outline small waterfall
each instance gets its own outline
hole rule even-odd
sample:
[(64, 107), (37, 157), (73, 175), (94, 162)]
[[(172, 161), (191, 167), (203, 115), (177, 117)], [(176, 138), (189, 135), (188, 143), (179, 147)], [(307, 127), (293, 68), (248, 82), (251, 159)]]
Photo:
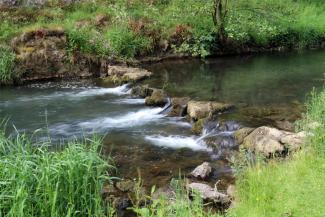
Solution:
[(237, 123), (232, 121), (228, 121), (226, 122), (210, 122), (206, 123), (202, 132), (202, 136), (197, 139), (196, 142), (204, 142), (207, 146), (211, 148), (215, 154), (214, 157), (218, 158), (229, 152), (229, 150), (230, 150), (237, 146), (236, 142), (233, 136), (233, 134), (236, 130), (240, 129), (240, 125)]
[(173, 136), (151, 135), (153, 136), (146, 136), (145, 139), (153, 144), (157, 146), (171, 148), (175, 149), (184, 148), (188, 148), (197, 151), (211, 151), (211, 149), (207, 148), (204, 143), (199, 142), (194, 138), (196, 137), (175, 136), (174, 136)]
[(171, 106), (172, 106), (171, 101), (171, 99), (169, 98), (167, 98), (167, 102), (168, 101), (164, 107), (163, 107), (161, 112), (159, 113), (161, 114), (165, 114), (169, 112), (170, 112)]

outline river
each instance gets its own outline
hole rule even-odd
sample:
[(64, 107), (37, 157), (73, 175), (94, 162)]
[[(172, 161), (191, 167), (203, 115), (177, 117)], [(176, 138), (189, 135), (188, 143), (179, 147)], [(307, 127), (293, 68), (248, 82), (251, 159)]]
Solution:
[[(146, 180), (145, 185), (165, 185), (171, 178), (187, 172), (204, 161), (213, 161), (217, 170), (214, 175), (216, 179), (231, 180), (231, 169), (226, 160), (219, 154), (212, 150), (197, 136), (191, 134), (191, 124), (185, 118), (175, 117), (169, 117), (163, 112), (164, 108), (154, 107), (146, 107), (143, 100), (130, 95), (130, 84), (114, 87), (95, 80), (47, 82), (35, 83), (17, 87), (1, 87), (0, 92), (0, 118), (9, 118), (8, 129), (11, 134), (24, 133), (32, 135), (34, 140), (48, 140), (50, 137), (53, 144), (62, 144), (67, 140), (78, 139), (96, 134), (104, 137), (104, 147), (105, 153), (111, 155), (115, 162), (120, 176), (132, 178), (138, 177), (139, 173)], [(303, 104), (308, 94), (314, 87), (318, 89), (323, 86), (325, 69), (325, 51), (308, 51), (299, 53), (284, 53), (230, 57), (201, 60), (196, 59), (167, 61), (145, 66), (155, 74), (149, 79), (143, 82), (153, 87), (164, 88), (170, 96), (188, 96), (196, 100), (213, 100), (232, 103), (237, 106), (235, 110), (220, 116), (220, 121), (226, 121), (230, 124), (248, 126), (274, 125), (277, 120), (284, 120), (295, 121), (304, 109)]]

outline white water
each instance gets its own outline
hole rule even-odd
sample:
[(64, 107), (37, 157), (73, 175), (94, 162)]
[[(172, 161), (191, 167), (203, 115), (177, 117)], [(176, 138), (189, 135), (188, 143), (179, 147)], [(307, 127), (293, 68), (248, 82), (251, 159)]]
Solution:
[(16, 101), (25, 102), (35, 101), (52, 100), (56, 98), (65, 98), (76, 99), (80, 99), (84, 97), (88, 97), (104, 95), (108, 94), (120, 96), (129, 94), (128, 93), (129, 88), (129, 84), (124, 84), (124, 85), (112, 88), (82, 88), (76, 88), (72, 91), (66, 92), (65, 89), (60, 87), (60, 91), (56, 91), (53, 93), (45, 95), (40, 95), (32, 97), (20, 97), (16, 99)]
[(136, 112), (130, 112), (124, 115), (118, 116), (113, 118), (109, 117), (103, 118), (99, 118), (92, 120), (80, 123), (78, 125), (84, 129), (88, 129), (90, 128), (94, 129), (99, 128), (117, 128), (132, 127), (145, 124), (149, 122), (151, 122), (166, 116), (162, 114), (158, 114), (162, 111), (162, 108), (154, 108), (152, 109), (142, 109)]
[(71, 96), (78, 97), (84, 97), (100, 95), (110, 94), (117, 95), (124, 95), (128, 94), (129, 87), (128, 89), (129, 84), (124, 84), (124, 85), (113, 88), (99, 88), (87, 90), (77, 93)]
[(210, 151), (210, 149), (206, 147), (204, 143), (202, 142), (198, 142), (196, 138), (195, 137), (175, 136), (166, 136), (158, 135), (154, 135), (152, 136), (146, 136), (145, 139), (153, 144), (157, 146), (171, 148), (175, 149), (184, 148), (188, 148), (197, 151), (201, 150), (206, 151)]
[(145, 104), (145, 99), (139, 99), (135, 98), (137, 99), (119, 99), (112, 102), (115, 104), (136, 104), (134, 105), (138, 104), (141, 105)]

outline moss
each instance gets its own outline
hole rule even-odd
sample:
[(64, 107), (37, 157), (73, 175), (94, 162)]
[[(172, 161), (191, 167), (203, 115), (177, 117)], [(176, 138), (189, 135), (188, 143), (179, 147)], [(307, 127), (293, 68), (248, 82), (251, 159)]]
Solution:
[(205, 122), (206, 122), (206, 118), (201, 118), (203, 119), (200, 119), (195, 122), (194, 123), (192, 126), (192, 130), (191, 128), (192, 133), (196, 134), (197, 135), (201, 134), (203, 130)]

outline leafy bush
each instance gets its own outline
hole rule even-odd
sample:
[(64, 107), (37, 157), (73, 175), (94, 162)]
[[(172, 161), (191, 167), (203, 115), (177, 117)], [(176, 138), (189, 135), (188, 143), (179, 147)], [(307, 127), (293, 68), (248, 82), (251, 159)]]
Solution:
[(7, 84), (13, 82), (13, 81), (16, 77), (15, 73), (13, 68), (15, 59), (15, 55), (9, 48), (2, 46), (0, 46), (0, 84)]

